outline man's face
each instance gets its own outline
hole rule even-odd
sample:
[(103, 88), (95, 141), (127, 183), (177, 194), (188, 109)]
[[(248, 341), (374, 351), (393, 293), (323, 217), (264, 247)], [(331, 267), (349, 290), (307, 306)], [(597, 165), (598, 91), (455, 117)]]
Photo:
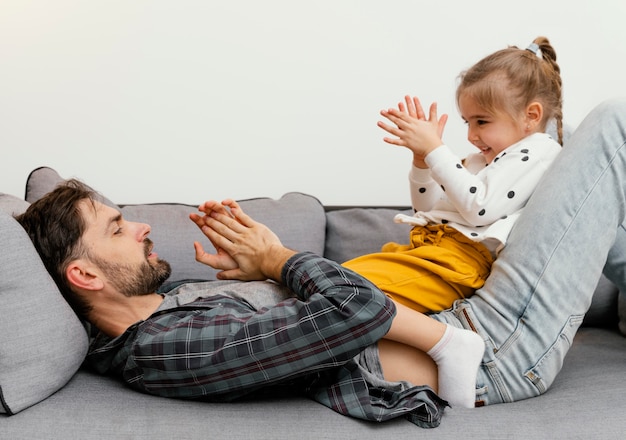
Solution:
[(150, 232), (149, 225), (124, 220), (119, 211), (97, 202), (93, 205), (86, 201), (81, 204), (80, 209), (87, 226), (82, 241), (88, 255), (88, 259), (101, 271), (103, 277), (118, 291), (127, 296), (134, 296), (154, 293), (157, 288), (169, 277), (171, 270), (169, 263), (158, 258), (157, 254), (152, 252), (153, 244), (147, 237)]

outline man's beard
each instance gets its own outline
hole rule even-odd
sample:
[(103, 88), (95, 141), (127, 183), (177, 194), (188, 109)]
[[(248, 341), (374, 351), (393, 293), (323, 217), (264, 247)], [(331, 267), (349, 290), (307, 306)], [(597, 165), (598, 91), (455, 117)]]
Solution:
[(91, 260), (98, 265), (112, 285), (123, 294), (128, 297), (145, 295), (154, 293), (167, 279), (171, 273), (171, 266), (167, 261), (159, 259), (150, 262), (147, 257), (149, 254), (152, 242), (148, 239), (144, 240), (145, 246), (146, 260), (138, 265), (122, 264), (103, 260), (98, 257), (90, 256)]

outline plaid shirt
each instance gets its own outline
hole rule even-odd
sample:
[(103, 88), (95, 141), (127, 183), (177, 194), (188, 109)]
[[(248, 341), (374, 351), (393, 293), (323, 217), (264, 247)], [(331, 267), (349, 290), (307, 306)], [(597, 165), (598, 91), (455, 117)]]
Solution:
[[(355, 359), (364, 349), (384, 336), (390, 327), (395, 310), (388, 298), (372, 284), (339, 265), (309, 253), (300, 253), (291, 258), (282, 270), (282, 283), (295, 294), (271, 306), (257, 309), (244, 300), (230, 295), (228, 290), (235, 290), (237, 286), (229, 283), (222, 294), (215, 293), (186, 302), (163, 305), (150, 317), (131, 326), (120, 336), (112, 339), (100, 334), (93, 342), (86, 361), (99, 372), (118, 375), (133, 388), (151, 394), (168, 397), (201, 399), (213, 401), (229, 401), (248, 396), (286, 391), (303, 393), (340, 413), (363, 419), (379, 421), (402, 416), (423, 427), (438, 426), (445, 404), (427, 387), (400, 386), (386, 387), (374, 386)], [(277, 284), (268, 282), (238, 284), (263, 289), (281, 289)]]

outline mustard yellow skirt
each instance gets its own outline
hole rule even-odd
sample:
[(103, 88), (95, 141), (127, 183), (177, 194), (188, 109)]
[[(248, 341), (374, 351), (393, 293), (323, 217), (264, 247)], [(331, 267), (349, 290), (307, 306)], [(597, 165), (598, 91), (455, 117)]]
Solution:
[(343, 263), (343, 265), (368, 279), (394, 300), (411, 308), (424, 313), (435, 312), (449, 308), (455, 300), (471, 296), (478, 288), (482, 287), (490, 272), (493, 259), (488, 249), (483, 245), (471, 240), (455, 229), (445, 225), (430, 225), (425, 227), (417, 226), (411, 230), (409, 244), (388, 243), (383, 246), (380, 252), (361, 256)]

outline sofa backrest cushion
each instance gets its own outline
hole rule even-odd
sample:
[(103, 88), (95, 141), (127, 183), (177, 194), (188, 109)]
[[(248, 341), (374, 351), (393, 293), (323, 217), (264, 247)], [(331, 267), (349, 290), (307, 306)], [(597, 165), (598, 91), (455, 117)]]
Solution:
[(332, 210), (327, 213), (327, 233), (324, 257), (342, 263), (350, 259), (369, 253), (379, 252), (383, 244), (391, 241), (406, 243), (409, 236), (410, 226), (406, 224), (398, 224), (393, 221), (394, 216), (400, 212), (411, 215), (413, 211), (408, 209), (401, 211), (389, 208), (350, 208)]
[(88, 338), (85, 330), (74, 313), (64, 300), (40, 259), (27, 234), (12, 216), (27, 208), (27, 203), (11, 196), (0, 195), (0, 293), (0, 413), (15, 414), (41, 401), (63, 387), (80, 367), (88, 348)]
[[(189, 219), (189, 214), (197, 211), (197, 205), (191, 205), (171, 203), (117, 205), (125, 219), (149, 224), (151, 228), (150, 237), (155, 245), (155, 251), (172, 265), (172, 274), (167, 282), (177, 282), (185, 280), (214, 280), (217, 271), (195, 261), (193, 242), (200, 241), (208, 252), (213, 251), (209, 241)], [(259, 198), (238, 201), (243, 210), (255, 220), (266, 225), (275, 232), (285, 246), (300, 251), (310, 251), (321, 255), (324, 251), (326, 220), (324, 209), (318, 199), (309, 195), (294, 192), (286, 194), (279, 199)], [(54, 169), (42, 167), (31, 172), (27, 180), (26, 189), (26, 200), (31, 203), (53, 189), (64, 180)], [(105, 197), (105, 203), (115, 206), (110, 200)]]

